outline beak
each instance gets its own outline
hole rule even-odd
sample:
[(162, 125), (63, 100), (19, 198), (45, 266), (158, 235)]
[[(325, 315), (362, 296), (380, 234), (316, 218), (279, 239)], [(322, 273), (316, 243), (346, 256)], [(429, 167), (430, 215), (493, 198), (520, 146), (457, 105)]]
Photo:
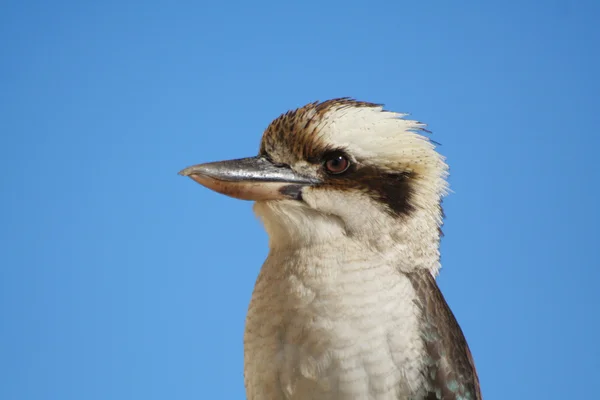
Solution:
[(232, 197), (244, 200), (275, 200), (290, 199), (301, 200), (302, 196), (301, 192), (303, 187), (319, 183), (315, 179), (299, 175), (287, 166), (276, 166), (266, 159), (258, 157), (240, 159), (200, 164), (186, 168), (179, 172), (180, 175), (190, 177), (198, 183), (216, 192)]

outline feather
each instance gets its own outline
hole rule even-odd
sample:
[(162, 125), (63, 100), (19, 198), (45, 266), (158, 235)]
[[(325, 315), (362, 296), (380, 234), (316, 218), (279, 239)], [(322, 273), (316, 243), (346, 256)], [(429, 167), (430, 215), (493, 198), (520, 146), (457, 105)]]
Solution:
[(411, 282), (417, 296), (415, 301), (421, 312), (421, 325), (422, 337), (427, 355), (424, 372), (424, 378), (426, 395), (423, 400), (482, 400), (478, 378), (471, 353), (462, 331), (445, 299), (433, 277), (428, 271), (418, 270), (407, 275)]

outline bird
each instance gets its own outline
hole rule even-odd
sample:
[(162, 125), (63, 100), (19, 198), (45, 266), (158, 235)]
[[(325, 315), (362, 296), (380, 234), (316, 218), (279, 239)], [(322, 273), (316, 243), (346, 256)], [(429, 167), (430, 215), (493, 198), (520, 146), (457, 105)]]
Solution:
[(238, 199), (254, 201), (253, 210), (262, 222), (269, 238), (269, 253), (258, 275), (248, 309), (244, 335), (244, 382), (248, 400), (482, 400), (479, 380), (472, 355), (464, 335), (436, 282), (441, 265), (439, 246), (444, 215), (441, 201), (449, 193), (447, 163), (431, 139), (424, 123), (406, 118), (408, 114), (389, 111), (382, 105), (345, 97), (311, 103), (280, 115), (264, 131), (257, 156), (239, 159), (198, 164), (184, 169), (179, 173), (216, 192)]

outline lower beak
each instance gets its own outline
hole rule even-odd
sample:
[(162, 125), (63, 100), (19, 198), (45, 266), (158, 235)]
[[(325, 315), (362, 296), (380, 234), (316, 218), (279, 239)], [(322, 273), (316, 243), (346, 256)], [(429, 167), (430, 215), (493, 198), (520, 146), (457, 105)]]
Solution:
[(222, 194), (239, 199), (256, 201), (263, 200), (301, 199), (302, 188), (317, 183), (314, 179), (299, 175), (286, 165), (280, 167), (261, 157), (239, 159), (194, 165), (179, 171), (179, 175), (188, 176), (205, 187)]

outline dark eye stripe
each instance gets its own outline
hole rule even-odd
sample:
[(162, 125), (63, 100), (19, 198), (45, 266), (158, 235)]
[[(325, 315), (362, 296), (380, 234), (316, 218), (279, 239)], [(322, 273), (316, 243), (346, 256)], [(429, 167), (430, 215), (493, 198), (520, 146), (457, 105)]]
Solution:
[(362, 166), (348, 174), (338, 176), (334, 175), (330, 175), (327, 180), (328, 184), (333, 185), (342, 190), (360, 190), (365, 192), (372, 196), (375, 200), (386, 204), (392, 214), (397, 216), (410, 214), (414, 209), (412, 204), (413, 188), (413, 182), (417, 178), (414, 173), (406, 172), (391, 173), (371, 166)]

